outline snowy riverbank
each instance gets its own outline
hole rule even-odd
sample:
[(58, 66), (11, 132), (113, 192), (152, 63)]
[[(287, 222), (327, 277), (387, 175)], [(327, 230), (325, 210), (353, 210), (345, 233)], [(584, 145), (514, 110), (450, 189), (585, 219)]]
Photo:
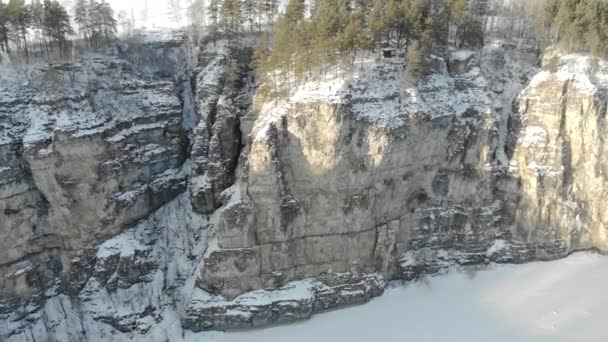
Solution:
[(189, 336), (191, 341), (207, 341), (230, 342), (283, 341), (287, 338), (290, 342), (331, 341), (430, 341), (504, 342), (535, 341), (580, 341), (591, 342), (608, 340), (608, 332), (604, 327), (608, 313), (604, 310), (608, 303), (608, 294), (605, 290), (608, 279), (608, 258), (591, 253), (579, 253), (562, 260), (551, 262), (539, 262), (523, 265), (495, 266), (491, 269), (476, 272), (460, 273), (454, 272), (449, 275), (433, 278), (404, 287), (398, 286), (387, 291), (385, 295), (365, 305), (319, 315), (303, 323), (238, 333), (213, 333)]

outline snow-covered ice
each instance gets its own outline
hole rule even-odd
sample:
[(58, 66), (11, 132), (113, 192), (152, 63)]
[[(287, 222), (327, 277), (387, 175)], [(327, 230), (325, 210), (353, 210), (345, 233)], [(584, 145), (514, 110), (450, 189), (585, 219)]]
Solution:
[(475, 272), (454, 272), (446, 276), (436, 277), (406, 286), (395, 286), (380, 297), (365, 305), (314, 316), (310, 321), (260, 330), (231, 333), (185, 334), (188, 341), (242, 342), (273, 341), (307, 342), (314, 341), (347, 341), (352, 342), (389, 341), (512, 342), (543, 342), (580, 341), (591, 342), (608, 340), (608, 331), (604, 327), (608, 314), (605, 309), (608, 305), (608, 293), (604, 290), (608, 280), (608, 258), (591, 253), (579, 253), (562, 260), (550, 262), (539, 262), (523, 265), (495, 266), (491, 269)]

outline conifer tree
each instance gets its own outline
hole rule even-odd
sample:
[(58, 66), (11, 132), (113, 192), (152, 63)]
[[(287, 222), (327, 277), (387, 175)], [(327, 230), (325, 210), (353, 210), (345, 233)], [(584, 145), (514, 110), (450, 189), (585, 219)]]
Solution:
[(257, 0), (243, 0), (242, 6), (243, 14), (243, 18), (248, 24), (250, 31), (254, 31), (254, 26), (258, 17), (258, 11), (259, 7), (256, 1)]
[(73, 34), (74, 32), (71, 25), (70, 17), (66, 9), (56, 0), (45, 0), (44, 5), (44, 28), (48, 35), (59, 47), (60, 54), (62, 54), (65, 47), (66, 39), (67, 35)]
[(364, 49), (369, 47), (368, 41), (365, 36), (364, 31), (364, 14), (363, 9), (358, 8), (349, 19), (350, 20), (339, 38), (340, 46), (340, 51), (343, 53), (348, 53), (351, 65), (355, 62), (356, 54), (359, 49)]
[(39, 44), (39, 49), (41, 54), (44, 54), (45, 47), (47, 44), (45, 35), (46, 35), (44, 22), (45, 18), (45, 14), (44, 5), (40, 0), (33, 0), (30, 5), (30, 12), (32, 17), (31, 26), (35, 37)]
[(382, 41), (386, 39), (387, 44), (388, 42), (388, 25), (385, 20), (384, 14), (384, 10), (385, 0), (375, 0), (370, 16), (369, 23), (370, 32), (373, 42), (376, 46), (380, 45)]
[(89, 0), (87, 7), (87, 11), (90, 28), (89, 29), (89, 38), (92, 44), (97, 47), (103, 39), (108, 45), (111, 37), (112, 38), (116, 32), (117, 21), (114, 17), (114, 12), (111, 6), (104, 0), (99, 2), (96, 0)]
[(167, 9), (168, 9), (170, 17), (177, 23), (181, 26), (182, 18), (182, 7), (181, 0), (166, 0)]
[(273, 27), (275, 17), (277, 14), (279, 6), (279, 0), (256, 0), (259, 1), (258, 7), (259, 5), (259, 12), (264, 14), (265, 19), (267, 26), (267, 30), (272, 33)]
[(24, 0), (9, 0), (8, 6), (9, 20), (16, 34), (16, 41), (19, 47), (21, 39), (23, 42), (23, 47), (25, 55), (27, 61), (29, 61), (29, 52), (28, 48), (27, 39), (28, 30), (31, 26), (32, 20), (31, 14), (29, 6), (26, 5)]
[(90, 35), (91, 26), (91, 22), (89, 10), (89, 2), (86, 0), (76, 0), (74, 8), (74, 20), (77, 24), (79, 33), (80, 33), (85, 41), (89, 41), (91, 34)]
[(205, 25), (205, 12), (206, 4), (205, 0), (192, 0), (188, 7), (188, 19), (190, 24), (198, 35), (202, 29)]
[(465, 22), (462, 28), (460, 36), (460, 43), (459, 47), (464, 48), (475, 48), (483, 46), (485, 33), (483, 20), (479, 17), (469, 15), (466, 17)]
[(431, 35), (430, 31), (426, 30), (422, 35), (424, 38), (416, 42), (411, 46), (408, 52), (407, 67), (407, 71), (409, 75), (415, 79), (418, 79), (428, 74), (430, 70), (431, 66), (430, 56), (431, 54), (431, 47), (430, 43)]
[(10, 25), (8, 8), (7, 4), (0, 0), (0, 51), (10, 52), (9, 41), (9, 25)]
[(215, 45), (218, 38), (219, 30), (219, 20), (220, 0), (210, 0), (208, 9), (209, 21), (209, 25), (210, 35)]
[(220, 26), (227, 35), (233, 39), (237, 39), (240, 32), (241, 26), (243, 24), (242, 11), (242, 4), (240, 0), (222, 0), (219, 16), (220, 22)]

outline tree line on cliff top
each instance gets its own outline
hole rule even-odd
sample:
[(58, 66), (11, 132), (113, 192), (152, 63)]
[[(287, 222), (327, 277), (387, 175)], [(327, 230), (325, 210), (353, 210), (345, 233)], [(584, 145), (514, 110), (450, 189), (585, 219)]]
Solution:
[[(184, 0), (185, 8), (180, 0), (166, 0), (171, 14), (179, 21), (182, 13), (186, 13), (190, 26), (197, 26), (214, 40), (220, 37), (236, 40), (246, 31), (263, 32), (266, 36), (256, 50), (256, 66), (260, 71), (279, 70), (298, 79), (315, 71), (322, 72), (324, 66), (339, 63), (345, 66), (353, 65), (357, 56), (366, 51), (376, 51), (380, 48), (391, 48), (408, 58), (408, 67), (413, 75), (423, 75), (429, 71), (431, 55), (443, 55), (450, 47), (475, 49), (483, 45), (488, 36), (531, 41), (539, 46), (556, 45), (567, 51), (589, 53), (601, 57), (608, 55), (608, 0), (287, 0), (284, 7), (281, 0)], [(109, 42), (116, 33), (117, 23), (113, 10), (105, 0), (75, 0), (75, 6), (69, 12), (58, 0), (0, 0), (0, 51), (16, 50), (26, 61), (33, 52), (41, 56), (64, 50), (69, 38), (76, 34), (92, 48)]]
[(340, 63), (347, 66), (354, 64), (357, 54), (389, 47), (407, 56), (407, 66), (412, 76), (419, 77), (431, 72), (431, 55), (443, 56), (450, 47), (473, 49), (481, 47), (489, 36), (514, 40), (542, 48), (552, 44), (570, 52), (590, 53), (600, 57), (608, 56), (608, 0), (429, 0), (317, 0), (311, 1), (289, 0), (285, 10), (277, 19), (272, 42), (259, 47), (256, 53), (257, 67), (264, 72), (280, 70), (285, 79), (298, 79), (309, 76), (313, 72), (324, 72), (324, 66)]
[(108, 43), (116, 32), (116, 22), (113, 9), (105, 0), (77, 0), (71, 16), (66, 8), (58, 0), (33, 0), (27, 3), (23, 0), (0, 0), (0, 51), (10, 53), (13, 49), (23, 62), (28, 62), (33, 55), (43, 58), (58, 54), (63, 56), (69, 42), (69, 38), (76, 33), (73, 24), (74, 23), (85, 42), (92, 47), (97, 47), (104, 42)]

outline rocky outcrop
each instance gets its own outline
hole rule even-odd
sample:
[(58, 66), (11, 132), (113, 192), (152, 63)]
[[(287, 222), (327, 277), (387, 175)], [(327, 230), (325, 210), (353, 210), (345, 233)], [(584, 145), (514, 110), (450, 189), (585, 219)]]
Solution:
[[(182, 107), (174, 83), (169, 80), (146, 81), (139, 79), (129, 64), (117, 59), (91, 59), (78, 64), (55, 65), (32, 70), (25, 84), (16, 85), (17, 89), (5, 89), (0, 104), (0, 115), (12, 125), (3, 134), (1, 147), (2, 157), (0, 216), (0, 258), (2, 265), (12, 264), (28, 256), (48, 253), (61, 259), (61, 251), (77, 251), (96, 241), (116, 235), (126, 226), (146, 216), (185, 190), (186, 180), (180, 169), (186, 158), (187, 139), (182, 128)], [(2, 288), (21, 292), (20, 280), (3, 280)], [(8, 83), (7, 87), (23, 81), (18, 77), (14, 83)], [(10, 120), (18, 120), (17, 125)]]
[[(182, 42), (170, 41), (116, 46), (108, 56), (85, 57), (80, 62), (34, 67), (25, 75), (13, 71), (0, 77), (0, 158), (2, 162), (0, 171), (0, 266), (0, 339), (9, 341), (82, 340), (130, 340), (149, 335), (183, 334), (179, 321), (191, 297), (194, 271), (206, 247), (207, 218), (195, 212), (209, 213), (222, 204), (221, 192), (232, 184), (240, 149), (239, 115), (249, 107), (247, 81), (251, 52), (237, 47), (207, 47), (199, 54), (199, 47)], [(197, 194), (203, 177), (211, 187), (208, 203), (201, 203)]]
[[(294, 280), (323, 277), (334, 272), (353, 274), (379, 274), (387, 279), (413, 280), (425, 274), (437, 274), (454, 267), (492, 263), (513, 263), (560, 258), (580, 249), (608, 250), (601, 203), (605, 185), (602, 153), (607, 84), (602, 76), (607, 72), (605, 63), (580, 56), (561, 56), (557, 72), (543, 71), (535, 75), (535, 53), (491, 44), (480, 53), (455, 51), (445, 63), (436, 59), (436, 74), (417, 82), (415, 87), (408, 88), (409, 81), (393, 64), (375, 65), (372, 70), (362, 70), (357, 80), (344, 84), (330, 80), (328, 85), (304, 85), (284, 101), (258, 97), (254, 111), (245, 120), (253, 123), (240, 177), (227, 194), (232, 199), (217, 212), (216, 233), (200, 267), (197, 283), (200, 288), (238, 301), (244, 293), (260, 289), (281, 289)], [(249, 324), (221, 310), (227, 304), (209, 299), (201, 306), (215, 318), (209, 327), (236, 328)]]
[(505, 208), (505, 197), (497, 190), (507, 163), (499, 154), (508, 133), (501, 129), (508, 115), (513, 97), (503, 95), (506, 88), (521, 88), (532, 68), (521, 63), (521, 59), (502, 47), (490, 46), (479, 55), (469, 52), (467, 64), (451, 75), (438, 59), (439, 73), (419, 82), (416, 88), (403, 88), (406, 81), (395, 64), (377, 65), (361, 74), (358, 81), (340, 87), (333, 97), (314, 97), (305, 87), (285, 102), (273, 103), (259, 99), (242, 174), (234, 189), (231, 201), (218, 213), (216, 245), (208, 251), (201, 268), (198, 284), (203, 289), (232, 298), (250, 290), (278, 288), (293, 280), (316, 277), (328, 272), (379, 273), (388, 279), (402, 278), (411, 279), (424, 272), (412, 272), (410, 256), (429, 250), (450, 250), (469, 256), (462, 264), (486, 262), (488, 251), (498, 239), (524, 245), (523, 250), (511, 260), (528, 260), (527, 240), (516, 240), (509, 227), (512, 220)]
[(362, 304), (383, 293), (386, 282), (380, 277), (374, 275), (356, 276), (349, 274), (328, 274), (317, 278), (294, 283), (273, 291), (260, 290), (249, 293), (230, 301), (221, 297), (211, 296), (200, 290), (196, 290), (182, 322), (184, 328), (197, 332), (205, 330), (250, 329), (257, 327), (291, 322), (306, 319), (316, 313), (350, 305)]
[(195, 210), (200, 213), (211, 214), (225, 202), (220, 194), (234, 183), (237, 164), (240, 155), (241, 143), (240, 118), (245, 115), (250, 105), (250, 100), (253, 87), (250, 68), (252, 51), (246, 48), (234, 50), (228, 55), (202, 52), (201, 64), (205, 67), (198, 73), (195, 86), (196, 94), (193, 100), (196, 107), (196, 120), (197, 124), (194, 130), (192, 150), (193, 174), (191, 182), (191, 193)]
[(308, 318), (314, 313), (365, 302), (381, 294), (388, 280), (410, 280), (462, 266), (559, 258), (579, 249), (607, 250), (601, 199), (605, 191), (603, 145), (608, 65), (579, 56), (562, 57), (556, 72), (536, 70), (537, 52), (494, 42), (480, 51), (451, 51), (446, 58), (433, 57), (435, 74), (415, 81), (394, 61), (363, 61), (348, 79), (337, 70), (320, 82), (299, 85), (283, 98), (272, 98), (263, 90), (254, 95), (257, 82), (250, 69), (251, 49), (217, 43), (194, 48), (181, 41), (116, 47), (113, 57), (86, 58), (81, 62), (33, 68), (27, 75), (0, 74), (0, 224), (0, 339), (9, 341), (178, 340), (205, 330), (250, 328)]
[[(608, 82), (604, 76), (608, 70), (605, 62), (582, 56), (558, 57), (557, 72), (544, 71), (535, 76), (528, 88), (520, 95), (518, 115), (513, 116), (514, 133), (512, 137), (513, 153), (510, 169), (517, 178), (519, 200), (515, 209), (515, 218), (517, 233), (523, 239), (536, 241), (536, 252), (539, 258), (549, 258), (582, 249), (608, 250), (607, 228), (608, 217), (603, 207), (603, 200), (607, 192), (606, 173), (608, 165), (604, 157), (604, 139), (606, 132), (606, 115)], [(547, 54), (546, 59), (553, 59), (553, 55)]]

